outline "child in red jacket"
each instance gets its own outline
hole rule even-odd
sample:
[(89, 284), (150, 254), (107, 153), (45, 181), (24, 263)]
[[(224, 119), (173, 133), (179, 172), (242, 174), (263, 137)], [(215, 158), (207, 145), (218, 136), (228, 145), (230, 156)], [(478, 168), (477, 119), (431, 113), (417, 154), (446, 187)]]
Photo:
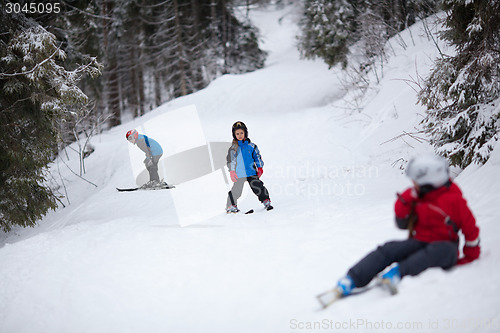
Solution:
[[(465, 264), (478, 258), (480, 254), (479, 237), (479, 229), (471, 212), (458, 186), (450, 180), (447, 161), (443, 158), (438, 156), (421, 156), (411, 160), (407, 167), (406, 174), (413, 181), (414, 187), (408, 189), (399, 196), (395, 204), (396, 222), (398, 227), (402, 229), (409, 229), (410, 235), (408, 240), (388, 242), (369, 254), (349, 270), (346, 276), (339, 280), (336, 289), (337, 293), (342, 296), (349, 295), (354, 288), (366, 286), (375, 276), (391, 265), (390, 269), (381, 275), (381, 282), (388, 285), (392, 294), (397, 292), (397, 285), (403, 276), (410, 275), (416, 275), (431, 267), (449, 268), (457, 264)], [(465, 237), (465, 244), (463, 248), (463, 257), (458, 259), (459, 229)]]

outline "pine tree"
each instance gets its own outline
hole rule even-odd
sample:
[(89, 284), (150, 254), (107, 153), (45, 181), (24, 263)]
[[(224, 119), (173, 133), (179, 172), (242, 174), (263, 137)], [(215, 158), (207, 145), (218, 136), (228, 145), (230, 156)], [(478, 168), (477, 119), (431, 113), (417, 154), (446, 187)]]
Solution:
[(356, 11), (351, 1), (345, 0), (336, 1), (326, 0), (307, 0), (304, 6), (305, 10), (304, 17), (301, 21), (302, 33), (299, 37), (299, 49), (304, 57), (310, 59), (317, 57), (321, 58), (331, 67), (339, 63), (345, 68), (347, 65), (347, 56), (349, 51), (349, 47), (355, 40), (354, 32), (356, 31)]
[(452, 164), (463, 168), (472, 163), (484, 163), (498, 140), (498, 133), (500, 129), (500, 66), (500, 2), (493, 0), (468, 1), (464, 0), (445, 0), (444, 5), (448, 13), (445, 23), (446, 29), (441, 36), (456, 48), (457, 54), (453, 56), (446, 56), (436, 61), (434, 68), (419, 95), (419, 102), (427, 107), (427, 115), (423, 123), (439, 153), (449, 158)]
[(45, 29), (35, 21), (27, 18), (22, 14), (7, 14), (2, 9), (0, 19), (6, 28), (0, 36), (0, 169), (0, 227), (5, 231), (10, 230), (14, 225), (31, 226), (49, 210), (56, 208), (56, 198), (52, 191), (44, 184), (47, 173), (47, 166), (52, 160), (56, 151), (58, 136), (58, 125), (70, 111), (86, 103), (87, 98), (76, 84), (84, 74), (97, 75), (99, 71), (99, 66), (95, 59), (70, 71), (61, 66), (66, 55), (56, 37)]
[(258, 30), (248, 20), (242, 21), (238, 21), (232, 13), (228, 19), (227, 36), (228, 40), (225, 44), (226, 48), (225, 52), (223, 73), (238, 74), (252, 71), (263, 67), (266, 59), (267, 53), (259, 48), (258, 41)]
[[(345, 69), (349, 62), (351, 48), (355, 45), (357, 54), (353, 56), (361, 64), (355, 64), (357, 70), (365, 71), (367, 66), (371, 66), (376, 58), (385, 58), (385, 50), (384, 46), (388, 39), (415, 23), (417, 17), (425, 17), (434, 11), (439, 0), (391, 0), (387, 1), (371, 0), (305, 0), (304, 15), (300, 23), (301, 33), (298, 38), (299, 42), (299, 49), (305, 58), (313, 58), (318, 57), (324, 60), (330, 67), (339, 64)], [(367, 58), (359, 61), (359, 55)]]

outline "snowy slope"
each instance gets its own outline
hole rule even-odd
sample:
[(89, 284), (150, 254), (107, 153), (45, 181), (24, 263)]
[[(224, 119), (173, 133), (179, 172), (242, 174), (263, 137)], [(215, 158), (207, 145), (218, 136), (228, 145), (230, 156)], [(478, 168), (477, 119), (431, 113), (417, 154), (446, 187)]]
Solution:
[[(95, 153), (86, 160), (86, 178), (97, 184), (97, 188), (77, 178), (60, 165), (72, 204), (47, 216), (37, 228), (16, 231), (0, 237), (0, 332), (262, 332), (329, 331), (490, 332), (500, 331), (499, 269), (500, 229), (498, 221), (500, 148), (485, 166), (467, 168), (456, 180), (464, 192), (481, 228), (483, 256), (478, 262), (446, 272), (433, 268), (416, 277), (404, 278), (397, 297), (376, 289), (359, 296), (346, 299), (326, 311), (317, 312), (316, 294), (333, 286), (352, 264), (377, 245), (389, 239), (404, 239), (407, 232), (396, 230), (393, 221), (394, 194), (410, 184), (400, 169), (401, 161), (417, 153), (431, 150), (428, 144), (408, 138), (392, 140), (404, 132), (414, 132), (423, 112), (421, 106), (415, 106), (415, 93), (403, 80), (416, 72), (425, 76), (437, 52), (431, 42), (424, 37), (418, 24), (412, 28), (414, 45), (408, 32), (401, 34), (409, 46), (405, 49), (392, 42), (398, 54), (388, 64), (377, 93), (360, 114), (345, 112), (338, 70), (330, 70), (320, 61), (302, 61), (295, 47), (297, 13), (294, 7), (253, 11), (252, 18), (262, 30), (262, 46), (271, 53), (266, 67), (251, 74), (222, 76), (204, 90), (168, 103), (141, 118), (94, 138)], [(198, 224), (180, 227), (171, 191), (116, 193), (115, 186), (134, 186), (134, 174), (127, 142), (123, 139), (126, 130), (159, 120), (171, 111), (194, 104), (197, 108), (206, 141), (229, 141), (231, 124), (240, 119), (248, 125), (251, 139), (259, 146), (265, 162), (263, 180), (269, 188), (275, 211), (227, 217), (223, 212), (224, 202), (220, 203), (221, 214)], [(259, 208), (259, 202), (252, 194), (239, 202), (241, 209)], [(165, 131), (173, 130), (177, 124), (164, 123)], [(186, 125), (185, 134), (197, 130)], [(68, 163), (77, 163), (74, 155)], [(194, 211), (199, 203), (191, 202)]]

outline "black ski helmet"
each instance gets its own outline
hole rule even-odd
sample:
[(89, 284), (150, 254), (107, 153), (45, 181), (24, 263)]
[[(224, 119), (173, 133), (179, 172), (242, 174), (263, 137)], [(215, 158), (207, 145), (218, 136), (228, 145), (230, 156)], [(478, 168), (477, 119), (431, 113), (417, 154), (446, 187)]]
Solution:
[(233, 139), (236, 140), (237, 140), (235, 135), (235, 131), (238, 129), (243, 129), (245, 134), (245, 139), (248, 139), (248, 131), (246, 126), (243, 122), (239, 121), (238, 121), (234, 123), (232, 127), (232, 131)]

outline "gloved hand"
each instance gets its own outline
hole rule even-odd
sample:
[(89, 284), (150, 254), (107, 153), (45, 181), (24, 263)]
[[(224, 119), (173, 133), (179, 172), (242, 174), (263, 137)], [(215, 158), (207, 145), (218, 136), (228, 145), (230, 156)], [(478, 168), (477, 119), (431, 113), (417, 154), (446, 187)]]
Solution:
[(153, 166), (153, 162), (151, 158), (146, 158), (144, 161), (145, 166), (146, 164), (146, 168), (149, 168)]
[(408, 219), (413, 212), (414, 214), (415, 207), (418, 202), (418, 194), (415, 188), (413, 187), (408, 189), (401, 194), (397, 194), (398, 199), (396, 200), (395, 207), (396, 219), (401, 221), (398, 223), (398, 227), (406, 229), (408, 225)]
[(237, 173), (236, 175), (236, 171), (232, 170), (234, 171), (230, 171), (230, 175), (231, 179), (233, 182), (237, 182), (238, 178)]
[(418, 194), (417, 190), (413, 187), (406, 190), (406, 191), (401, 194), (398, 193), (397, 196), (398, 196), (398, 200), (404, 205), (411, 205), (412, 203), (413, 202), (418, 199)]
[(463, 248), (463, 252), (464, 256), (463, 257), (458, 259), (457, 264), (457, 265), (461, 265), (469, 263), (475, 260), (479, 257), (480, 253), (480, 247), (479, 245), (475, 246), (469, 246), (465, 245)]
[(262, 175), (263, 173), (263, 168), (261, 167), (257, 169), (257, 175), (259, 179)]

